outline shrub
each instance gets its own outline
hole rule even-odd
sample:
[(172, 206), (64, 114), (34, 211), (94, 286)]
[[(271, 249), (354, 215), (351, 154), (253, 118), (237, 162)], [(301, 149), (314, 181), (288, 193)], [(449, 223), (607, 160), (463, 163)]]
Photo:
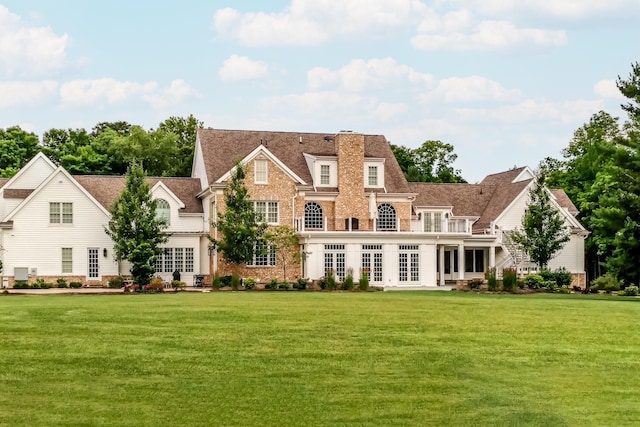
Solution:
[(565, 287), (569, 288), (573, 280), (572, 274), (563, 267), (557, 270), (553, 273), (557, 286), (561, 288)]
[(336, 280), (332, 270), (328, 270), (330, 271), (327, 271), (326, 280), (326, 289), (329, 290), (334, 290), (338, 287), (337, 286)]
[(347, 290), (349, 291), (354, 289), (353, 269), (348, 267), (346, 276), (343, 283), (342, 288), (343, 290)]
[(67, 288), (68, 286), (66, 280), (63, 278), (58, 278), (57, 281), (57, 288)]
[(164, 288), (164, 281), (159, 277), (154, 277), (150, 282), (145, 288), (145, 290), (158, 293), (163, 292)]
[(305, 290), (307, 287), (308, 282), (307, 279), (301, 278), (299, 278), (293, 285), (294, 288), (297, 289), (301, 290)]
[(171, 284), (172, 288), (176, 291), (179, 291), (185, 288), (186, 287), (186, 283), (178, 280), (172, 280)]
[(544, 269), (540, 271), (539, 274), (542, 278), (544, 281), (548, 281), (553, 280), (555, 283), (555, 274), (549, 270), (548, 269)]
[(81, 282), (73, 281), (74, 282), (70, 282), (69, 285), (70, 288), (75, 288), (75, 289), (83, 287)]
[(620, 290), (620, 283), (614, 276), (607, 272), (606, 274), (597, 278), (591, 282), (592, 286), (589, 288), (592, 290), (603, 290), (607, 293), (611, 293), (611, 292)]
[(480, 288), (484, 281), (481, 279), (477, 278), (475, 279), (471, 279), (469, 282), (469, 286), (471, 290), (477, 290)]
[(557, 292), (563, 294), (567, 294), (571, 293), (571, 289), (567, 286), (566, 285), (559, 287), (557, 290)]
[(235, 291), (239, 289), (241, 283), (240, 278), (238, 274), (233, 274), (231, 277), (230, 285), (233, 290)]
[(540, 289), (543, 285), (541, 284), (545, 281), (544, 280), (541, 275), (537, 274), (533, 274), (526, 276), (525, 281), (526, 286), (530, 289)]
[(243, 280), (243, 285), (246, 290), (251, 290), (255, 288), (256, 284), (257, 283), (255, 279), (249, 278), (247, 278)]
[(360, 291), (365, 291), (369, 289), (369, 273), (365, 271), (361, 272), (361, 273), (358, 286)]
[(122, 276), (118, 276), (110, 279), (109, 279), (108, 283), (108, 287), (111, 288), (122, 288), (124, 285), (124, 279)]
[(550, 292), (554, 292), (557, 290), (557, 286), (555, 280), (543, 280), (542, 284), (540, 284)]
[(44, 289), (49, 289), (53, 287), (53, 284), (48, 282), (44, 282), (44, 280), (40, 285), (41, 288)]
[(634, 285), (627, 286), (624, 290), (620, 291), (619, 295), (628, 296), (638, 296), (640, 293), (638, 286)]
[(277, 289), (278, 285), (278, 282), (276, 278), (272, 279), (267, 283), (265, 285), (265, 289), (272, 290), (273, 290)]
[(496, 269), (494, 268), (490, 268), (488, 272), (486, 273), (486, 277), (488, 285), (488, 290), (493, 292), (499, 290), (498, 282), (497, 280)]
[(278, 289), (284, 290), (288, 290), (290, 288), (290, 284), (288, 282), (284, 281), (284, 282), (278, 284)]
[(319, 289), (325, 290), (327, 282), (326, 281), (326, 276), (325, 278), (324, 276), (319, 279), (318, 280), (318, 286), (321, 288)]
[(223, 286), (221, 277), (217, 275), (216, 274), (213, 278), (212, 285), (213, 288), (217, 290), (218, 290)]
[(226, 275), (228, 276), (224, 276), (220, 277), (221, 287), (229, 286), (231, 285), (232, 277), (231, 275)]
[(514, 290), (516, 286), (517, 282), (517, 272), (515, 268), (504, 268), (503, 271), (503, 289), (510, 292)]
[(15, 281), (13, 288), (16, 289), (27, 289), (31, 288), (31, 287), (27, 281)]

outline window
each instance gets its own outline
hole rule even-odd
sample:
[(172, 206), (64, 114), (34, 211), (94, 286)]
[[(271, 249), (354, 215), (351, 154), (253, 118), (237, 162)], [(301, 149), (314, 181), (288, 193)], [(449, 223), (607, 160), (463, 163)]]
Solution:
[(64, 275), (64, 273), (73, 273), (73, 265), (72, 248), (61, 248), (61, 271)]
[(368, 275), (370, 282), (375, 283), (382, 282), (383, 265), (382, 262), (382, 245), (362, 245), (362, 260), (361, 269), (362, 273)]
[(254, 249), (253, 261), (247, 265), (252, 266), (266, 266), (271, 267), (276, 265), (276, 250), (274, 245), (268, 244), (264, 241), (260, 240), (256, 245)]
[(190, 273), (194, 271), (194, 248), (163, 248), (162, 252), (158, 257), (155, 263), (155, 273), (170, 273), (176, 270)]
[(330, 165), (320, 165), (320, 184), (323, 185), (330, 185)]
[(484, 249), (469, 249), (465, 251), (465, 272), (484, 272)]
[(324, 255), (325, 265), (325, 275), (332, 271), (338, 280), (343, 280), (345, 276), (345, 244), (330, 244), (324, 246), (325, 251)]
[(378, 206), (378, 217), (376, 223), (377, 230), (396, 230), (397, 225), (396, 222), (396, 213), (395, 209), (392, 205), (384, 203)]
[(378, 185), (378, 167), (376, 166), (368, 166), (368, 186), (371, 187), (377, 187)]
[(265, 222), (269, 224), (278, 224), (278, 202), (274, 202), (256, 201), (254, 204), (254, 208), (256, 215), (256, 220), (260, 222)]
[(267, 175), (267, 160), (263, 159), (258, 159), (254, 161), (255, 173), (255, 184), (268, 184)]
[(418, 245), (399, 245), (399, 282), (419, 282), (419, 258)]
[(309, 202), (305, 204), (305, 212), (304, 225), (305, 229), (323, 229), (324, 227), (323, 211), (321, 206), (315, 202)]
[(170, 223), (170, 206), (168, 202), (166, 200), (162, 199), (157, 199), (156, 214), (156, 218), (160, 220), (165, 220), (167, 225), (171, 224)]
[(73, 224), (73, 204), (65, 202), (50, 202), (50, 224)]
[(442, 218), (442, 212), (423, 212), (423, 224), (425, 232), (442, 232), (442, 228), (443, 223)]

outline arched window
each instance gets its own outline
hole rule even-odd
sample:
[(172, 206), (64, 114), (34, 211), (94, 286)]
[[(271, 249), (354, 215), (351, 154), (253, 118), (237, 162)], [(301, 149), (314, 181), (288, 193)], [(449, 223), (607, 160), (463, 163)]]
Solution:
[(396, 212), (395, 208), (391, 205), (386, 203), (378, 206), (378, 216), (376, 226), (378, 230), (396, 230), (397, 225), (396, 220)]
[(162, 199), (157, 199), (156, 213), (156, 217), (159, 219), (163, 219), (165, 220), (167, 225), (170, 225), (170, 206), (169, 204), (166, 200)]
[(305, 229), (323, 229), (324, 224), (323, 217), (323, 212), (322, 208), (318, 203), (314, 202), (309, 202), (305, 204), (305, 214), (304, 223)]

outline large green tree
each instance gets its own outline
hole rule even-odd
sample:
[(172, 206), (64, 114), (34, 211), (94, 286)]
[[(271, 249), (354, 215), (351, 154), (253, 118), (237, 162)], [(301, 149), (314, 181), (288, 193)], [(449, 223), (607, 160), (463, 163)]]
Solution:
[(158, 129), (167, 132), (177, 135), (176, 144), (177, 153), (174, 164), (172, 166), (172, 176), (191, 176), (191, 171), (197, 133), (197, 129), (203, 127), (204, 123), (190, 114), (187, 118), (172, 116), (164, 121), (159, 125)]
[(40, 151), (38, 138), (34, 133), (25, 131), (18, 126), (13, 126), (5, 129), (0, 128), (0, 177), (10, 177), (14, 175), (30, 160)]
[(257, 220), (253, 204), (249, 197), (247, 188), (244, 184), (246, 173), (241, 163), (237, 161), (230, 180), (224, 190), (224, 201), (225, 207), (224, 211), (218, 213), (218, 220), (211, 223), (217, 230), (219, 238), (208, 237), (213, 247), (222, 253), (223, 258), (226, 262), (237, 266), (251, 262), (259, 242), (263, 241), (263, 236), (267, 226)]
[(131, 274), (135, 283), (143, 286), (149, 283), (155, 271), (155, 263), (162, 250), (159, 246), (167, 241), (170, 236), (164, 232), (167, 226), (166, 220), (156, 215), (157, 202), (152, 197), (143, 168), (137, 164), (132, 164), (126, 174), (125, 188), (111, 208), (111, 218), (105, 230), (114, 243), (114, 252), (118, 261), (127, 260), (131, 263)]
[(524, 250), (532, 261), (536, 263), (540, 269), (546, 268), (549, 262), (557, 252), (561, 250), (569, 239), (569, 232), (564, 223), (564, 218), (551, 201), (551, 196), (544, 184), (544, 176), (540, 176), (529, 190), (529, 200), (526, 212), (522, 221), (522, 227), (514, 230), (510, 234), (511, 241)]
[(110, 138), (108, 152), (112, 160), (112, 168), (114, 172), (118, 173), (127, 165), (133, 162), (140, 163), (148, 174), (154, 176), (173, 176), (173, 168), (177, 161), (178, 150), (176, 145), (177, 137), (174, 133), (168, 132), (160, 129), (147, 131), (138, 126), (131, 126), (129, 135), (122, 136), (110, 129), (103, 132), (103, 138)]
[(429, 182), (452, 183), (462, 183), (466, 182), (460, 174), (460, 170), (454, 169), (453, 164), (457, 158), (452, 145), (438, 140), (427, 140), (419, 148), (408, 148), (404, 146), (398, 146), (391, 144), (391, 148), (407, 180), (411, 182)]

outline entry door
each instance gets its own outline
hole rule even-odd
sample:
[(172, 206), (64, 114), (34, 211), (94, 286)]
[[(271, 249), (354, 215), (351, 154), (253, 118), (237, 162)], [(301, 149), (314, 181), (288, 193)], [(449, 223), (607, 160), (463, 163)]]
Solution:
[(88, 280), (100, 280), (99, 269), (99, 248), (88, 248)]

